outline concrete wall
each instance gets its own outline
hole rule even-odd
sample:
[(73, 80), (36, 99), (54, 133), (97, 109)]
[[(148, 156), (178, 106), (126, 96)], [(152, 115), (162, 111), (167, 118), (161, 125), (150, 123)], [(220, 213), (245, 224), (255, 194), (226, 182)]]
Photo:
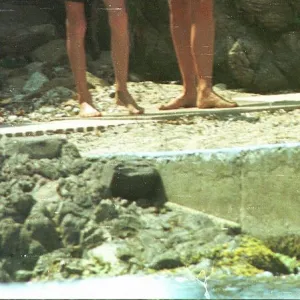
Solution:
[(166, 192), (169, 201), (226, 219), (240, 223), (243, 231), (248, 232), (256, 236), (264, 238), (272, 236), (279, 236), (289, 234), (299, 234), (300, 230), (300, 144), (285, 144), (283, 145), (272, 145), (256, 147), (229, 149), (206, 150), (194, 152), (171, 152), (122, 154), (131, 158), (142, 157), (149, 159), (155, 163), (162, 177)]
[(243, 230), (257, 236), (265, 238), (271, 236), (277, 236), (295, 233), (300, 234), (300, 145), (278, 145), (255, 148), (228, 150), (205, 151), (199, 152), (173, 155), (155, 160), (163, 181), (169, 201), (240, 223)]

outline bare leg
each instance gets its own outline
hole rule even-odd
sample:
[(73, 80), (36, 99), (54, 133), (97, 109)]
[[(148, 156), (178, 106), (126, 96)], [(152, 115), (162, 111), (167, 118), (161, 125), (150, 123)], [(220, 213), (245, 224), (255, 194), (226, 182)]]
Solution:
[(88, 90), (86, 76), (86, 63), (84, 42), (84, 38), (86, 30), (86, 23), (84, 11), (84, 4), (77, 2), (66, 2), (66, 6), (67, 18), (66, 22), (67, 30), (67, 49), (71, 67), (75, 80), (77, 92), (78, 92), (78, 98), (80, 105), (80, 116), (85, 117), (96, 117), (101, 116), (101, 113), (96, 110), (93, 105), (92, 101), (91, 96)]
[(213, 13), (213, 0), (191, 0), (192, 22), (192, 28), (191, 37), (192, 51), (198, 78), (197, 97), (197, 108), (228, 108), (237, 106), (236, 102), (230, 102), (222, 99), (212, 91), (212, 81), (213, 65), (214, 49), (215, 27)]
[(128, 20), (128, 16), (127, 14), (125, 0), (104, 0), (105, 3), (108, 10), (111, 33), (112, 58), (114, 67), (116, 82), (116, 103), (119, 105), (125, 106), (128, 110), (130, 114), (142, 114), (144, 111), (144, 109), (138, 106), (128, 91), (127, 86), (128, 75), (129, 55), (129, 43)]
[(174, 46), (180, 70), (183, 82), (183, 94), (179, 98), (172, 100), (167, 104), (160, 107), (161, 110), (174, 109), (182, 107), (195, 107), (197, 94), (195, 82), (196, 77), (191, 48), (191, 4), (190, 0), (169, 0), (170, 14), (170, 27)]

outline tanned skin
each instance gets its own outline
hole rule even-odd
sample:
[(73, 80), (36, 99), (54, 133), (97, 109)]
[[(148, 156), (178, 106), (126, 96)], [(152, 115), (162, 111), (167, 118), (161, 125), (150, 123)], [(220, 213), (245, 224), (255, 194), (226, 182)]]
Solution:
[[(86, 66), (85, 37), (87, 25), (86, 23), (84, 3), (78, 2), (66, 1), (66, 10), (67, 18), (66, 22), (67, 32), (67, 49), (70, 63), (76, 85), (80, 107), (80, 111), (79, 115), (82, 117), (100, 117), (101, 113), (93, 106), (92, 98), (89, 92), (86, 76)], [(111, 49), (116, 81), (116, 104), (126, 107), (130, 114), (140, 114), (144, 113), (144, 109), (138, 106), (128, 91), (127, 86), (129, 55), (129, 44), (128, 17), (126, 9), (126, 0), (104, 0), (106, 6), (108, 10), (109, 20), (111, 31)]]
[(159, 107), (159, 109), (164, 110), (193, 107), (204, 108), (230, 108), (238, 106), (235, 102), (231, 102), (224, 100), (214, 93), (212, 89), (212, 78), (214, 49), (215, 27), (213, 13), (213, 0), (169, 0), (170, 14), (170, 25), (173, 42), (183, 82), (183, 93), (177, 98), (172, 100), (168, 103)]

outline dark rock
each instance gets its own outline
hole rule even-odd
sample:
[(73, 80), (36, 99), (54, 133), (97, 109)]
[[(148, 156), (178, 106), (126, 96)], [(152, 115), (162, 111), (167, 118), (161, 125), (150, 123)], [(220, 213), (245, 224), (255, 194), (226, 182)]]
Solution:
[(181, 260), (179, 254), (172, 250), (167, 251), (167, 252), (157, 255), (149, 265), (149, 268), (157, 270), (166, 269), (171, 269), (179, 267), (181, 267), (184, 265)]
[(272, 251), (280, 253), (287, 255), (291, 257), (296, 257), (299, 261), (300, 257), (300, 235), (294, 234), (289, 234), (291, 235), (281, 236), (277, 236), (271, 237), (265, 241), (266, 244)]
[(298, 88), (300, 81), (299, 76), (295, 74), (300, 74), (300, 61), (299, 52), (300, 48), (299, 43), (300, 39), (300, 35), (299, 31), (293, 31), (282, 34), (281, 36), (274, 44), (273, 48), (274, 58), (274, 63), (281, 72), (294, 88)]
[(44, 11), (32, 5), (16, 5), (9, 3), (0, 3), (0, 10), (6, 12), (1, 14), (0, 28), (1, 26), (0, 40), (1, 56), (10, 55), (25, 55), (37, 47), (55, 38), (58, 36), (55, 22), (51, 16), (44, 9)]
[(102, 172), (101, 183), (110, 189), (114, 197), (121, 197), (130, 200), (137, 200), (143, 198), (149, 199), (152, 203), (158, 200), (158, 195), (163, 198), (163, 188), (159, 173), (152, 165), (145, 162), (136, 162), (132, 161), (116, 162), (113, 161), (106, 164)]
[(16, 257), (19, 259), (22, 254), (27, 254), (28, 250), (29, 242), (28, 236), (22, 229), (22, 225), (15, 222), (11, 218), (8, 218), (0, 220), (0, 257), (5, 258), (9, 258)]
[(25, 258), (24, 256), (23, 263), (24, 269), (29, 270), (33, 270), (34, 267), (40, 256), (46, 254), (47, 252), (47, 251), (41, 244), (41, 243), (35, 240), (31, 240), (30, 243), (28, 251), (28, 253)]
[(0, 283), (7, 283), (12, 282), (12, 280), (10, 276), (6, 271), (1, 268), (0, 271)]
[[(15, 213), (11, 215), (17, 223), (18, 222), (23, 223), (26, 219), (30, 213), (31, 210), (35, 203), (35, 201), (31, 194), (17, 193), (11, 193), (10, 198), (9, 196), (8, 203), (7, 207), (8, 209), (11, 205)], [(12, 216), (15, 215), (15, 217)]]
[(237, 3), (240, 10), (244, 12), (244, 16), (245, 16), (251, 25), (259, 25), (263, 28), (273, 31), (281, 31), (288, 28), (292, 21), (294, 17), (294, 13), (292, 7), (286, 1), (280, 0), (238, 0)]

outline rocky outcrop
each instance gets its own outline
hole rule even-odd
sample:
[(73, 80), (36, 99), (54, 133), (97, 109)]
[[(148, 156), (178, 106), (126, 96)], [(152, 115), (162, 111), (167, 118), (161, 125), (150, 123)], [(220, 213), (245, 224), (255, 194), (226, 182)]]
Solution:
[[(204, 214), (190, 213), (167, 205), (163, 193), (163, 184), (156, 169), (147, 161), (85, 159), (81, 157), (75, 147), (59, 138), (43, 138), (35, 139), (18, 138), (0, 142), (0, 282), (39, 280), (60, 280), (70, 278), (81, 278), (91, 276), (151, 273), (157, 272), (179, 274), (188, 270), (197, 277), (201, 271), (211, 273), (212, 267), (216, 268), (216, 276), (233, 275), (259, 275), (267, 271), (272, 275), (293, 274), (299, 272), (299, 261), (287, 255), (276, 253), (276, 241), (272, 243), (273, 251), (260, 241), (241, 234), (238, 224), (226, 225)], [(9, 147), (9, 143), (16, 146), (14, 152), (4, 150)], [(300, 257), (297, 249), (292, 248), (290, 254)]]
[(46, 10), (42, 10), (33, 3), (29, 5), (18, 3), (12, 3), (13, 1), (8, 2), (4, 1), (4, 3), (0, 3), (1, 11), (1, 19), (0, 23), (1, 29), (0, 37), (1, 57), (7, 56), (22, 56), (28, 54), (38, 47), (58, 37), (57, 25), (55, 21)]
[[(298, 89), (300, 74), (299, 42), (300, 8), (297, 0), (286, 1), (282, 0), (273, 1), (269, 0), (221, 0), (215, 2), (216, 37), (215, 50), (215, 82), (223, 82), (232, 87), (236, 87), (263, 93), (291, 89)], [(0, 34), (1, 58), (0, 66), (7, 68), (19, 68), (35, 61), (58, 67), (68, 64), (64, 42), (65, 37), (64, 24), (64, 6), (59, 1), (27, 2), (32, 5), (21, 4), (17, 1), (12, 3), (4, 1), (0, 3), (1, 11), (6, 11), (2, 15), (0, 26), (2, 30)], [(140, 78), (151, 80), (176, 80), (180, 78), (169, 29), (169, 16), (167, 2), (158, 0), (151, 1), (128, 1), (130, 21), (131, 47), (131, 71), (138, 73)], [(87, 11), (88, 33), (87, 44), (89, 68), (99, 76), (104, 75), (112, 79), (113, 73), (111, 66), (107, 70), (98, 71), (103, 67), (94, 67), (105, 64), (104, 60), (99, 60), (99, 53), (110, 48), (108, 35), (109, 27), (105, 23), (105, 10), (96, 6), (104, 5), (95, 1)], [(18, 69), (17, 76), (2, 69), (1, 84), (11, 83), (12, 86), (23, 86), (27, 76)]]

